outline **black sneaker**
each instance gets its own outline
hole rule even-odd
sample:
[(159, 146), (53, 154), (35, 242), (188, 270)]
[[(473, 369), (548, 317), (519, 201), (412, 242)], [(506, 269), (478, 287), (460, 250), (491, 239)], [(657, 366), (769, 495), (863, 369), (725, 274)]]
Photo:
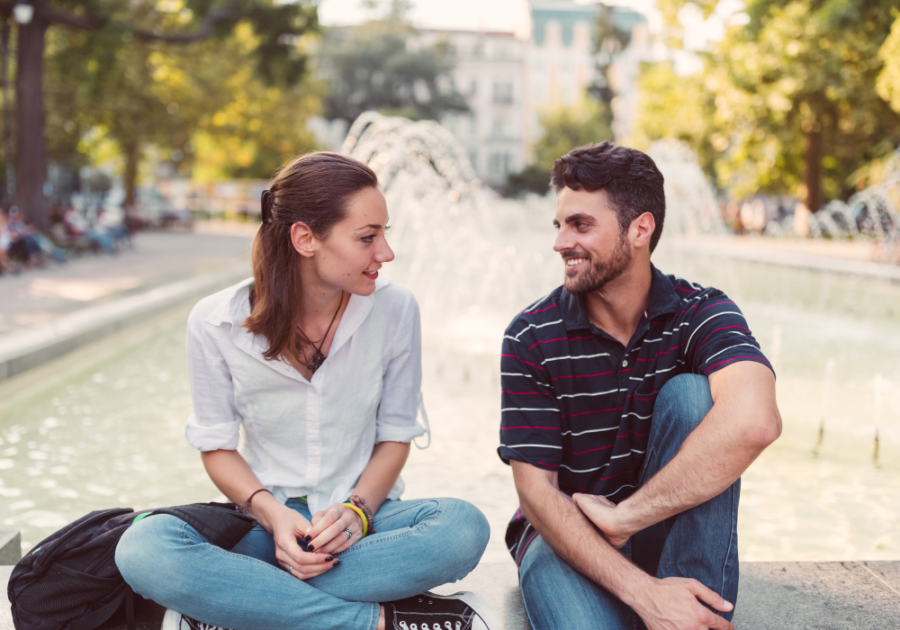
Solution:
[(222, 628), (204, 623), (175, 611), (171, 609), (167, 609), (160, 630), (225, 630)]
[(472, 592), (461, 592), (446, 596), (426, 592), (424, 594), (384, 604), (386, 626), (386, 630), (502, 630), (503, 626), (499, 615), (484, 599)]

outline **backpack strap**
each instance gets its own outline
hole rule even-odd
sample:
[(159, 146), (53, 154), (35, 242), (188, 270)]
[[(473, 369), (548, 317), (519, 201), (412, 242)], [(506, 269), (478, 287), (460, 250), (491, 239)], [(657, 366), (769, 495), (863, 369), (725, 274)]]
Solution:
[(81, 618), (74, 622), (69, 626), (68, 630), (93, 630), (105, 622), (119, 609), (123, 602), (126, 602), (126, 617), (128, 630), (135, 630), (134, 595), (130, 587), (126, 587), (116, 598), (100, 608)]

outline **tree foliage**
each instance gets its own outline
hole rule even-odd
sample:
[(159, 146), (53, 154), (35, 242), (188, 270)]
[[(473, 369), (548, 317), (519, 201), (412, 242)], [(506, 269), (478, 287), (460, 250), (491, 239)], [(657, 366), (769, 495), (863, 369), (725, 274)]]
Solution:
[(413, 28), (403, 21), (401, 12), (393, 2), (390, 14), (384, 19), (371, 21), (357, 27), (332, 29), (325, 37), (320, 55), (323, 73), (330, 81), (329, 91), (324, 101), (326, 116), (330, 119), (342, 119), (352, 123), (362, 112), (375, 109), (384, 113), (404, 116), (415, 120), (426, 119), (438, 120), (447, 111), (468, 112), (466, 100), (457, 90), (452, 79), (452, 73), (455, 63), (450, 45), (443, 40), (424, 47)]
[(878, 77), (877, 84), (878, 93), (884, 100), (888, 102), (894, 111), (900, 113), (900, 10), (895, 9), (893, 13), (895, 17), (890, 34), (879, 52), (880, 58), (885, 65)]
[[(679, 135), (712, 164), (720, 185), (740, 196), (758, 191), (802, 196), (813, 210), (818, 208), (824, 198), (847, 198), (864, 179), (861, 168), (891, 151), (900, 141), (900, 119), (877, 93), (874, 85), (885, 64), (878, 52), (888, 35), (891, 0), (875, 0), (863, 3), (847, 0), (793, 0), (787, 3), (770, 0), (750, 0), (746, 6), (749, 23), (729, 28), (724, 39), (705, 56), (702, 76), (686, 79), (657, 68), (648, 69), (641, 81), (647, 91), (639, 117), (645, 140)], [(660, 7), (671, 22), (686, 3), (679, 0), (661, 0)], [(717, 0), (699, 0), (694, 3), (708, 15), (717, 6)], [(672, 91), (688, 92), (680, 96), (666, 96)], [(706, 88), (708, 99), (696, 92)]]
[[(180, 156), (191, 154), (191, 136), (221, 107), (227, 106), (235, 98), (235, 84), (227, 85), (227, 78), (241, 72), (250, 79), (241, 84), (271, 98), (269, 89), (293, 91), (305, 78), (308, 56), (300, 41), (305, 34), (318, 30), (317, 11), (311, 3), (258, 0), (34, 0), (34, 21), (19, 32), (19, 162), (29, 165), (19, 169), (20, 197), (27, 213), (40, 225), (46, 221), (46, 208), (41, 191), (47, 171), (44, 152), (45, 122), (42, 114), (23, 122), (31, 110), (43, 112), (45, 100), (42, 89), (47, 84), (49, 153), (61, 163), (77, 166), (79, 159), (75, 148), (86, 135), (112, 138), (124, 153), (126, 186), (131, 200), (142, 149), (152, 143)], [(239, 44), (236, 39), (239, 31), (245, 34)], [(309, 147), (308, 138), (300, 146)]]
[(591, 99), (586, 99), (578, 105), (549, 111), (540, 116), (542, 135), (533, 147), (534, 161), (519, 173), (511, 174), (503, 193), (508, 196), (517, 196), (525, 192), (532, 192), (538, 194), (546, 194), (549, 189), (550, 173), (556, 160), (576, 147), (613, 139), (606, 106)]

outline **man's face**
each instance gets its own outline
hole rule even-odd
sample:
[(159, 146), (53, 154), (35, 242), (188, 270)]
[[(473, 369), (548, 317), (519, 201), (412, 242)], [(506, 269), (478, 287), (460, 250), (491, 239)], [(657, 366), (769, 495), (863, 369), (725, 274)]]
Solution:
[(619, 277), (631, 265), (631, 248), (626, 232), (620, 230), (616, 212), (611, 205), (606, 192), (602, 190), (591, 192), (566, 188), (559, 191), (554, 224), (559, 232), (553, 249), (560, 254), (565, 264), (565, 275), (564, 288), (573, 295), (583, 296), (594, 291), (601, 291), (605, 285)]

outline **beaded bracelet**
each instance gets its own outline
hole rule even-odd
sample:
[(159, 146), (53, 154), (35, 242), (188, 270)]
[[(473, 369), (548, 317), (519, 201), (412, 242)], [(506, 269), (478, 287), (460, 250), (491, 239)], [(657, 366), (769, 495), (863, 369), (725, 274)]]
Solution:
[(351, 501), (347, 501), (343, 503), (347, 508), (352, 510), (359, 516), (362, 522), (363, 526), (363, 531), (362, 536), (364, 537), (368, 534), (369, 524), (367, 516), (363, 510)]
[(347, 499), (352, 502), (359, 507), (364, 510), (370, 522), (373, 520), (373, 514), (366, 502), (363, 498), (358, 495), (354, 493)]

